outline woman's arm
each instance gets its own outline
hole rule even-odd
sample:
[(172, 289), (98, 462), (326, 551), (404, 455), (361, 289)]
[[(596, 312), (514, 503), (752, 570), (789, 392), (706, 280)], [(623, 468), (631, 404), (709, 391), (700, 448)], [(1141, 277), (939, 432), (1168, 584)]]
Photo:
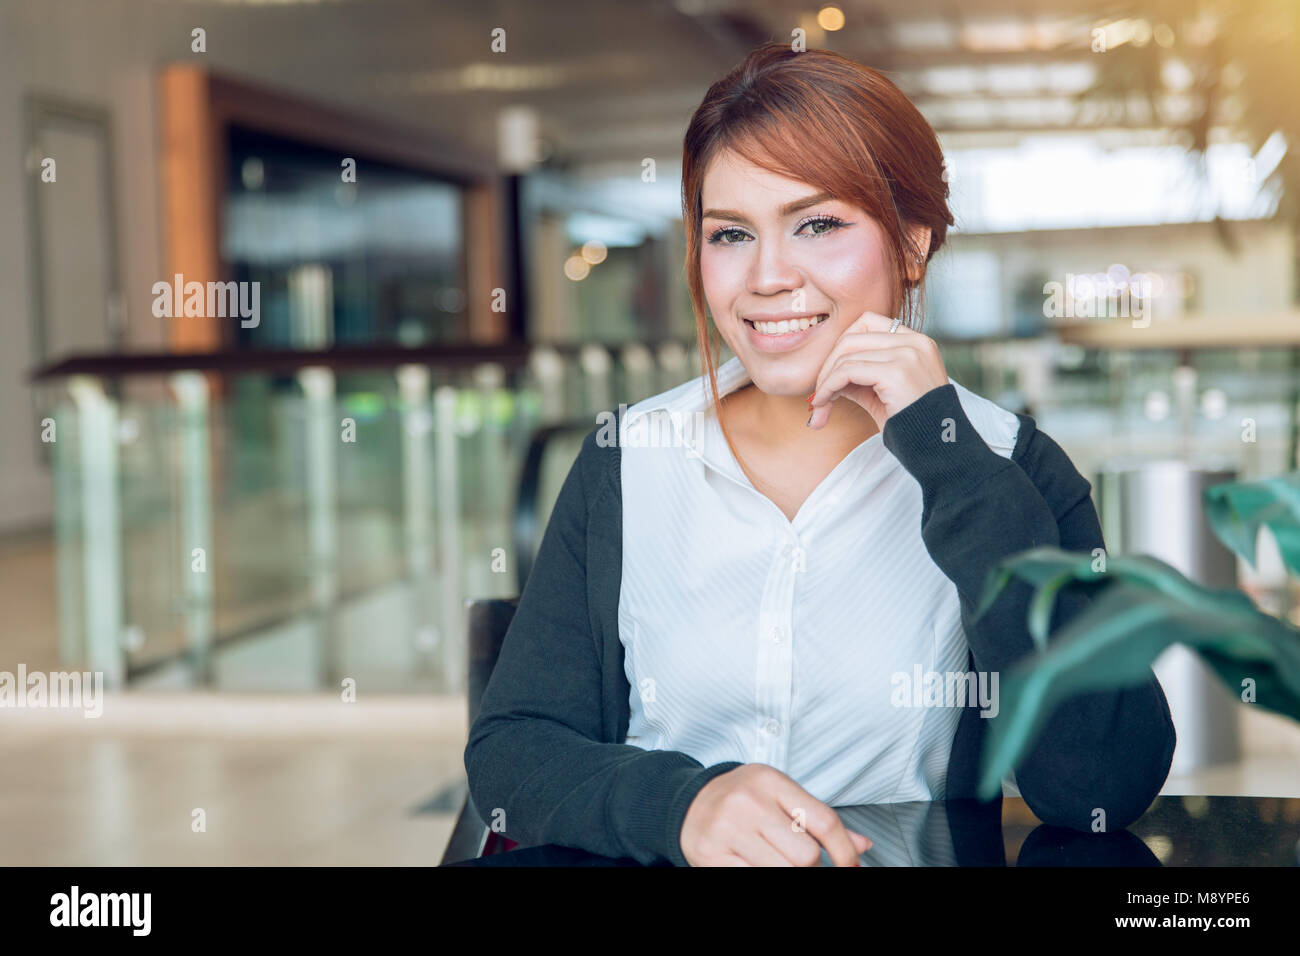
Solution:
[(562, 844), (613, 857), (632, 857), (645, 864), (665, 859), (686, 866), (678, 840), (687, 809), (700, 789), (713, 778), (742, 764), (724, 763), (709, 767), (678, 751), (649, 751), (627, 744), (602, 742), (602, 655), (588, 605), (588, 519), (593, 511), (619, 521), (621, 496), (616, 447), (600, 448), (594, 431), (588, 435), (562, 487), (470, 733), (464, 757), (472, 800), (487, 824), (502, 817), (507, 836), (525, 845)]
[[(882, 439), (921, 485), (923, 493), (922, 537), (933, 560), (958, 587), (962, 622), (978, 672), (1005, 672), (1034, 648), (1026, 621), (1033, 588), (1014, 578), (977, 623), (971, 620), (991, 568), (1003, 558), (1041, 545), (1086, 552), (1105, 547), (1089, 485), (1050, 436), (1035, 430), (1015, 459), (1003, 458), (987, 446), (965, 414), (953, 385), (935, 388), (887, 420)], [(1127, 827), (1145, 812), (1167, 778), (1176, 737), (1163, 691), (1153, 674), (1139, 687), (1077, 695), (1060, 704), (1016, 773), (1016, 782), (1026, 803), (1043, 822), (1085, 830), (1093, 828), (1095, 808), (1105, 810), (1107, 829)], [(1050, 628), (1053, 635), (1089, 605), (1090, 596), (1068, 588), (1059, 593)]]

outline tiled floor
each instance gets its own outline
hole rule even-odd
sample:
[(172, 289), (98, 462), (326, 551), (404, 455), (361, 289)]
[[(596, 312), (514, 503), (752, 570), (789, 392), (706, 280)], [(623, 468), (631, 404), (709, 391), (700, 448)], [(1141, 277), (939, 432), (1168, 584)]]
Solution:
[[(200, 695), (185, 693), (106, 698), (103, 717), (91, 720), (71, 711), (9, 709), (1, 712), (0, 757), (5, 766), (22, 769), (21, 784), (0, 788), (0, 865), (437, 865), (455, 820), (451, 813), (417, 813), (436, 793), (463, 780), (461, 756), (466, 730), (463, 699), (388, 698), (350, 703), (319, 695), (267, 696)], [(195, 810), (202, 810), (204, 829), (195, 830)]]
[(55, 552), (48, 535), (43, 533), (24, 533), (0, 537), (0, 607), (4, 608), (0, 621), (0, 669), (13, 671), (19, 661), (25, 662), (28, 669), (46, 671), (57, 668), (59, 659), (55, 585)]
[(1167, 794), (1236, 795), (1300, 797), (1300, 725), (1283, 717), (1243, 705), (1240, 710), (1240, 743), (1242, 759), (1232, 764), (1205, 767), (1193, 772), (1170, 776), (1161, 792)]

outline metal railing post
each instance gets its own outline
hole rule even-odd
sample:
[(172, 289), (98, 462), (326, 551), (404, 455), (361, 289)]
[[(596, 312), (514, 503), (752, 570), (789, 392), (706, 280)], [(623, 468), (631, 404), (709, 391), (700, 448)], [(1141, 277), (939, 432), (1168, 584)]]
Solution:
[(337, 493), (336, 482), (338, 423), (334, 421), (335, 378), (332, 370), (325, 367), (304, 367), (298, 371), (297, 377), (305, 397), (306, 488), (308, 511), (309, 565), (314, 610), (318, 627), (318, 670), (322, 686), (336, 689), (341, 679), (341, 652), (337, 630), (338, 563), (337, 556)]
[(445, 385), (437, 388), (434, 394), (435, 436), (435, 518), (437, 531), (439, 602), (439, 653), (444, 691), (455, 692), (464, 689), (466, 660), (460, 560), (459, 452), (456, 415), (457, 389)]
[(427, 671), (430, 661), (429, 651), (435, 646), (434, 631), (432, 552), (430, 511), (432, 506), (429, 461), (429, 435), (433, 427), (433, 418), (429, 405), (431, 375), (426, 365), (400, 365), (396, 374), (401, 400), (403, 523), (406, 554), (408, 598), (412, 628), (413, 651), (418, 670)]
[(118, 460), (118, 416), (115, 402), (107, 396), (99, 379), (87, 376), (72, 376), (67, 385), (79, 412), (78, 431), (80, 447), (80, 489), (83, 538), (83, 565), (82, 582), (87, 658), (90, 671), (103, 673), (104, 687), (118, 690), (125, 684), (126, 664), (122, 636), (124, 614)]
[[(211, 652), (213, 629), (213, 592), (212, 575), (215, 571), (215, 555), (213, 550), (209, 464), (209, 413), (208, 388), (205, 376), (200, 372), (184, 371), (173, 374), (171, 381), (179, 409), (180, 490), (182, 510), (181, 525), (182, 557), (188, 570), (185, 580), (185, 606), (186, 640), (192, 676), (200, 686), (210, 686), (214, 679)], [(204, 558), (201, 572), (194, 569), (194, 549), (202, 549)]]

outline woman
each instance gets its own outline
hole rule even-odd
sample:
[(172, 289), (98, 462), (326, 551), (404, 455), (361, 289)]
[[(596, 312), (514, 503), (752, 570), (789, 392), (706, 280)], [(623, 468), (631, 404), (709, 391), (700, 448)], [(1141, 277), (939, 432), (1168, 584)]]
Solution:
[[(884, 75), (828, 51), (797, 52), (770, 42), (710, 88), (684, 136), (683, 188), (688, 274), (706, 374), (628, 409), (624, 419), (589, 434), (560, 494), (464, 752), (471, 794), (481, 815), (519, 843), (560, 843), (611, 856), (694, 865), (817, 865), (824, 851), (835, 865), (856, 865), (871, 836), (848, 831), (830, 807), (974, 797), (985, 722), (996, 717), (996, 677), (1033, 647), (1025, 624), (1030, 588), (1016, 581), (978, 622), (970, 620), (990, 568), (1003, 557), (1041, 544), (1085, 552), (1105, 548), (1088, 483), (1032, 418), (1007, 411), (950, 380), (934, 342), (919, 331), (918, 287), (952, 220), (938, 139), (918, 111)], [(1153, 675), (1139, 688), (1077, 696), (1059, 708), (1014, 777), (1021, 795), (1043, 821), (1084, 830), (1127, 826), (1145, 811), (1168, 775), (1175, 735), (1163, 693)], [(1088, 598), (1068, 593), (1053, 618), (1054, 630), (1078, 613)], [(736, 356), (715, 368), (705, 304), (714, 329)], [(631, 440), (651, 418), (670, 441)], [(971, 693), (931, 693), (956, 674)]]

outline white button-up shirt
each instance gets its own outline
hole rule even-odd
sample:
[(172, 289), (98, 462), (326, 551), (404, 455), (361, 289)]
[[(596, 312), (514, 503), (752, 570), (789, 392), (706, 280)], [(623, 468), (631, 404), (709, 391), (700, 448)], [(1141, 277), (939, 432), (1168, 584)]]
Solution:
[[(714, 415), (706, 413), (708, 380), (703, 376), (629, 407), (620, 439), (623, 512), (623, 556), (618, 622), (630, 692), (629, 745), (686, 752), (706, 766), (725, 761), (769, 764), (785, 773), (818, 799), (833, 806), (942, 799), (951, 744), (962, 709), (920, 705), (921, 691), (906, 691), (929, 673), (967, 673), (968, 651), (956, 588), (932, 560), (921, 537), (922, 488), (885, 446), (880, 432), (853, 449), (809, 495), (792, 521), (751, 483), (730, 452)], [(971, 423), (994, 451), (1010, 458), (1020, 423), (1015, 415), (950, 380)], [(724, 395), (751, 381), (737, 357), (718, 367), (718, 391)]]

